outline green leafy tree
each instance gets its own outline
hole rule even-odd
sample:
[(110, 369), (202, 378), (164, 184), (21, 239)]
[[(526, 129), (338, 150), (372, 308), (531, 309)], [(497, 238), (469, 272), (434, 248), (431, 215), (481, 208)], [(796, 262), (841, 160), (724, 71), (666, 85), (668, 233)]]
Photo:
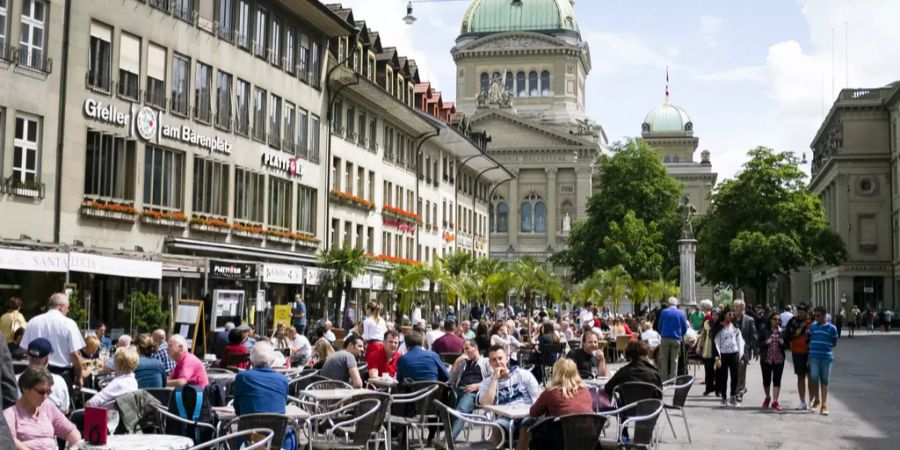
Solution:
[(710, 284), (719, 283), (753, 287), (758, 303), (763, 302), (767, 283), (777, 275), (786, 274), (801, 266), (821, 263), (836, 264), (846, 258), (846, 250), (840, 236), (830, 228), (825, 218), (824, 209), (818, 197), (807, 192), (804, 173), (798, 168), (797, 158), (788, 152), (776, 152), (766, 147), (757, 147), (749, 152), (750, 159), (736, 177), (719, 185), (713, 193), (711, 209), (698, 222), (698, 243), (697, 257), (698, 269)]
[[(85, 308), (82, 305), (80, 300), (79, 291), (74, 290), (68, 295), (69, 303), (69, 311), (67, 317), (75, 321), (78, 326), (85, 329), (89, 328), (87, 312)], [(46, 304), (41, 308), (42, 312), (46, 310)]]
[(157, 329), (168, 329), (170, 314), (163, 307), (162, 301), (157, 295), (148, 292), (134, 291), (130, 297), (125, 312), (131, 319), (131, 330), (132, 334), (145, 333), (151, 333)]
[[(598, 268), (609, 268), (620, 264), (632, 273), (665, 273), (678, 264), (677, 242), (680, 230), (680, 221), (677, 207), (684, 187), (679, 181), (669, 175), (656, 150), (641, 139), (629, 139), (622, 143), (614, 144), (609, 155), (601, 155), (597, 161), (599, 191), (589, 199), (586, 220), (576, 221), (568, 240), (568, 248), (554, 256), (553, 261), (571, 267), (573, 281), (579, 281), (591, 276)], [(598, 252), (598, 243), (603, 248)]]
[[(335, 307), (336, 319), (340, 321), (344, 314), (340, 309), (340, 303), (341, 293), (345, 293), (348, 301), (351, 297), (352, 281), (355, 277), (362, 274), (366, 271), (371, 259), (362, 249), (352, 248), (333, 248), (327, 252), (323, 251), (317, 256), (322, 267), (331, 270), (332, 274), (328, 281), (333, 284), (332, 293), (332, 303)], [(327, 312), (328, 308), (324, 307), (323, 311)]]
[(531, 257), (523, 257), (511, 266), (511, 284), (519, 296), (523, 297), (528, 308), (528, 318), (533, 317), (534, 302), (536, 294), (540, 293), (554, 301), (559, 301), (565, 293), (562, 282), (556, 274), (547, 270), (539, 261)]

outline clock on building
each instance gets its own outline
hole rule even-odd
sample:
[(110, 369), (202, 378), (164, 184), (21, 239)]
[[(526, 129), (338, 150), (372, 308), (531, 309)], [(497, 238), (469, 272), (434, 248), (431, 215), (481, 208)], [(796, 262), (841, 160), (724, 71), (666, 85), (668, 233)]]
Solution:
[(158, 121), (156, 112), (152, 108), (144, 106), (140, 109), (136, 117), (136, 128), (139, 135), (146, 140), (151, 140), (157, 135)]

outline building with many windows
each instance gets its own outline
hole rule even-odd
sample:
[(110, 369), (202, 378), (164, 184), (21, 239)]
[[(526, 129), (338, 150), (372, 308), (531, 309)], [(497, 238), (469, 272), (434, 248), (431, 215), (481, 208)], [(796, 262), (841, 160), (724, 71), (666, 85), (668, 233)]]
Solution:
[[(483, 152), (483, 141), (466, 128), (468, 121), (419, 78), (415, 63), (382, 44), (377, 34), (353, 19), (351, 11), (314, 0), (102, 0), (73, 4), (62, 0), (8, 0), (0, 2), (0, 39), (20, 35), (20, 41), (0, 57), (0, 82), (12, 88), (0, 91), (0, 168), (4, 180), (0, 211), (7, 223), (0, 229), (3, 296), (21, 295), (32, 313), (50, 293), (71, 282), (87, 300), (93, 320), (114, 320), (133, 290), (156, 292), (169, 301), (206, 298), (207, 315), (249, 309), (251, 297), (281, 303), (321, 281), (315, 253), (340, 245), (361, 247), (381, 261), (431, 261), (454, 250), (487, 254), (487, 186), (510, 174)], [(353, 285), (365, 289), (383, 289), (376, 275), (365, 275)], [(231, 291), (247, 302), (225, 307)]]

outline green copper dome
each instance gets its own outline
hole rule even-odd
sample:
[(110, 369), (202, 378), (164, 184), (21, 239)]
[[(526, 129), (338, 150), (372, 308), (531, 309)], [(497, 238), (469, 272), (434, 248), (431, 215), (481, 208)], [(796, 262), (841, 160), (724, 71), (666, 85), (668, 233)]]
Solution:
[(653, 134), (674, 134), (691, 135), (693, 131), (693, 125), (691, 119), (685, 110), (677, 106), (666, 103), (651, 110), (645, 117), (643, 124), (643, 132)]
[(574, 0), (474, 0), (464, 15), (461, 34), (478, 33), (488, 33), (514, 31), (566, 31), (579, 32), (573, 6)]

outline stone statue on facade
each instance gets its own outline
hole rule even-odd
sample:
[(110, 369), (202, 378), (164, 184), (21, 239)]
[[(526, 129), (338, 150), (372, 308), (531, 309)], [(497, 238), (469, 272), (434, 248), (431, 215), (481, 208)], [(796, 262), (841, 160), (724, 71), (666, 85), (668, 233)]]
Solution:
[(499, 73), (495, 73), (486, 90), (481, 91), (476, 98), (479, 108), (487, 106), (494, 105), (504, 108), (510, 107), (513, 94), (505, 84), (504, 80), (508, 75), (506, 72), (502, 77)]
[(570, 232), (571, 230), (571, 217), (567, 211), (563, 219), (562, 226), (563, 233), (564, 232)]
[(682, 218), (682, 237), (686, 239), (692, 239), (694, 235), (692, 222), (697, 210), (690, 202), (688, 195), (684, 194), (680, 201), (679, 208)]

